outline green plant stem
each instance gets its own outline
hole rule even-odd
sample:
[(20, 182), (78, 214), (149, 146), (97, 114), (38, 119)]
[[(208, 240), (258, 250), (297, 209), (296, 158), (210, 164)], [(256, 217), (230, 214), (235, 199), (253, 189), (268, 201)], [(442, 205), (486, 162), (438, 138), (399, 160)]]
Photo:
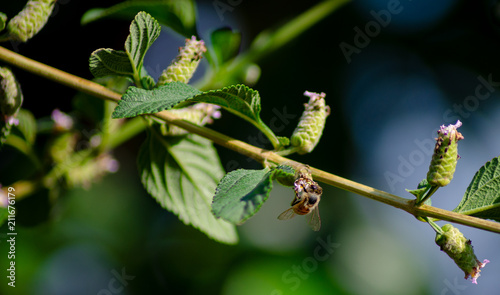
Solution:
[(102, 99), (109, 100), (117, 102), (121, 99), (121, 95), (101, 85), (77, 76), (68, 73), (33, 60), (6, 49), (4, 47), (0, 47), (0, 60), (24, 70), (45, 78), (67, 86), (69, 87)]
[(444, 233), (442, 229), (433, 221), (427, 217), (424, 217), (424, 221), (425, 219), (426, 221), (434, 230), (437, 234), (442, 234)]
[(274, 149), (276, 149), (280, 148), (280, 143), (278, 139), (275, 135), (274, 133), (267, 125), (263, 124), (254, 124), (253, 121), (251, 123), (261, 131), (267, 138), (271, 143), (272, 144)]
[(427, 190), (425, 194), (422, 198), (421, 200), (416, 200), (418, 201), (414, 204), (417, 206), (420, 206), (422, 204), (427, 200), (438, 190), (439, 186), (432, 185), (434, 186), (430, 186), (429, 190)]
[[(315, 180), (384, 203), (403, 210), (417, 217), (426, 216), (474, 227), (493, 232), (500, 233), (500, 223), (486, 220), (449, 211), (426, 205), (415, 206), (415, 201), (399, 197), (391, 194), (332, 174), (312, 167), (310, 169)], [(0, 47), (0, 60), (21, 68), (35, 74), (71, 87), (99, 98), (117, 102), (121, 98), (120, 94), (114, 92), (98, 84), (45, 65)], [(206, 138), (217, 144), (240, 153), (262, 163), (271, 163), (275, 165), (286, 163), (293, 166), (299, 166), (304, 164), (288, 159), (270, 151), (259, 148), (235, 139), (205, 127), (196, 125), (188, 121), (176, 117), (167, 111), (163, 111), (152, 115), (169, 123)], [(116, 143), (125, 139), (124, 135), (119, 139), (115, 139)], [(129, 134), (136, 134), (134, 131)]]
[(301, 148), (297, 147), (290, 147), (292, 148), (288, 148), (280, 151), (274, 152), (277, 154), (281, 156), (286, 156), (292, 154), (296, 152)]
[(116, 127), (112, 120), (111, 116), (114, 109), (114, 104), (108, 101), (104, 101), (104, 114), (102, 123), (101, 142), (101, 143), (98, 148), (100, 153), (101, 153), (107, 150), (109, 145), (109, 139), (113, 131), (114, 127)]
[(224, 109), (231, 113), (250, 123), (260, 131), (263, 133), (273, 146), (274, 149), (278, 149), (280, 147), (280, 143), (278, 139), (275, 135), (273, 131), (265, 124), (260, 121), (260, 120), (257, 122), (250, 118), (228, 108), (229, 109)]
[(106, 148), (113, 149), (133, 137), (145, 130), (147, 125), (145, 123), (143, 117), (136, 117), (126, 121), (123, 125), (119, 127), (119, 129), (109, 135), (109, 140), (108, 140)]
[(216, 89), (226, 86), (227, 80), (243, 72), (249, 64), (254, 63), (285, 45), (295, 38), (332, 13), (351, 0), (326, 0), (319, 3), (293, 19), (275, 31), (267, 30), (258, 35), (248, 50), (239, 55), (234, 59), (227, 62), (218, 69), (217, 73), (212, 74), (200, 84), (196, 84), (196, 88), (203, 90)]

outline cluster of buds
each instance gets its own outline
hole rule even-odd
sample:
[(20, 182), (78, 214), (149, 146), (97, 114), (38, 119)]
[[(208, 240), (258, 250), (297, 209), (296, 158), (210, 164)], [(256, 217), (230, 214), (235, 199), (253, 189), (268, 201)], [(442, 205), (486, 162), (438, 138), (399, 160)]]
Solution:
[(188, 83), (196, 69), (202, 57), (203, 53), (207, 51), (203, 40), (197, 41), (195, 35), (191, 39), (187, 39), (184, 47), (179, 48), (179, 53), (175, 60), (173, 60), (171, 64), (168, 68), (163, 71), (158, 80), (157, 86), (159, 86), (172, 82), (176, 81), (186, 83)]
[[(178, 109), (172, 109), (168, 111), (173, 114), (177, 117), (181, 119), (187, 120), (197, 125), (202, 126), (208, 124), (212, 124), (214, 119), (217, 119), (221, 117), (220, 107), (218, 106), (206, 103), (196, 103), (196, 104), (186, 107)], [(189, 134), (186, 130), (176, 126), (167, 124), (162, 124), (161, 126), (162, 134), (166, 136), (175, 136)]]
[(82, 187), (85, 189), (89, 189), (92, 183), (100, 180), (104, 176), (109, 173), (114, 173), (118, 171), (119, 167), (119, 163), (111, 154), (107, 153), (103, 153), (94, 158), (87, 158), (80, 162), (78, 166), (73, 167), (67, 171), (66, 175), (66, 181), (70, 187)]
[(21, 42), (26, 42), (41, 30), (47, 22), (53, 10), (57, 0), (29, 0), (23, 9), (15, 16), (10, 20), (7, 26), (7, 32), (9, 39)]
[[(198, 66), (203, 54), (207, 50), (203, 40), (198, 41), (194, 35), (191, 39), (186, 39), (185, 47), (180, 47), (178, 56), (174, 59), (169, 67), (163, 71), (158, 80), (157, 87), (172, 82), (179, 82), (188, 83)], [(213, 120), (221, 117), (220, 107), (215, 105), (204, 103), (198, 103), (187, 107), (169, 110), (169, 112), (180, 118), (201, 126), (213, 123)], [(170, 136), (184, 135), (189, 133), (183, 129), (176, 126), (166, 124), (162, 124), (161, 127), (163, 135)]]
[(8, 125), (16, 125), (19, 123), (15, 117), (17, 113), (20, 108), (23, 101), (23, 96), (19, 84), (15, 78), (12, 72), (9, 68), (5, 67), (0, 67), (0, 106), (1, 112), (3, 116), (4, 122)]
[(291, 137), (291, 145), (297, 149), (297, 154), (303, 154), (310, 153), (318, 143), (321, 137), (325, 125), (326, 119), (330, 113), (330, 108), (325, 103), (325, 93), (316, 93), (307, 91), (303, 94), (310, 98), (308, 103), (304, 104), (305, 109), (300, 119), (298, 124)]
[(458, 141), (464, 138), (461, 133), (456, 130), (463, 124), (459, 120), (457, 123), (446, 126), (442, 125), (438, 131), (438, 138), (436, 138), (436, 143), (434, 151), (427, 176), (427, 180), (430, 185), (441, 187), (448, 185), (452, 179), (456, 168), (457, 161), (459, 158), (457, 146)]
[(456, 264), (465, 274), (465, 279), (471, 278), (472, 283), (477, 284), (477, 279), (480, 275), (481, 269), (490, 261), (486, 259), (482, 262), (479, 261), (474, 253), (473, 247), (470, 240), (466, 239), (461, 232), (450, 224), (447, 224), (442, 227), (443, 234), (437, 233), (435, 242), (449, 257), (453, 259)]
[(15, 78), (11, 70), (6, 67), (0, 67), (0, 121), (0, 147), (4, 144), (10, 132), (13, 125), (18, 125), (19, 121), (16, 117), (23, 101), (23, 96), (20, 87), (20, 85)]

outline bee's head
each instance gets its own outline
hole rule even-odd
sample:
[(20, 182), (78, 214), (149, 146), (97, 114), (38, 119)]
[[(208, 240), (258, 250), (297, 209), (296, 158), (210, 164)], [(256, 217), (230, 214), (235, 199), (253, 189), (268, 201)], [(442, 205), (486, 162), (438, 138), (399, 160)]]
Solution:
[(319, 200), (319, 199), (318, 195), (314, 194), (310, 194), (312, 195), (309, 195), (308, 202), (309, 205), (313, 205), (317, 203)]
[(314, 183), (310, 185), (309, 190), (308, 192), (314, 194), (321, 195), (322, 193), (322, 189), (318, 184), (314, 182)]

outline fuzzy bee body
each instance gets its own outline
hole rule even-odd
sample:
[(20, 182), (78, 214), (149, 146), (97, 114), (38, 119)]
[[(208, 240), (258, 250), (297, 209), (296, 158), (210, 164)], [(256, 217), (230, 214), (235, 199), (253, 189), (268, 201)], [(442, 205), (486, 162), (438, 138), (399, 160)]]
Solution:
[(287, 220), (299, 215), (308, 215), (308, 224), (313, 230), (317, 231), (321, 228), (321, 223), (318, 206), (322, 193), (322, 189), (312, 178), (307, 168), (299, 170), (298, 177), (295, 181), (294, 186), (295, 196), (291, 204), (292, 207), (286, 210), (278, 216), (278, 219), (283, 220)]

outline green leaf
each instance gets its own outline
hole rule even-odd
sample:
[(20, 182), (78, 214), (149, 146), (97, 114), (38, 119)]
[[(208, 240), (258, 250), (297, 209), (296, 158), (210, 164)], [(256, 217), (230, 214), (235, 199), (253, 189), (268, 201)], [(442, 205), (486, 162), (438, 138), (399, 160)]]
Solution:
[(15, 128), (20, 131), (27, 143), (31, 145), (33, 145), (35, 141), (37, 129), (36, 121), (32, 113), (29, 111), (25, 109), (20, 109), (17, 115), (17, 119), (19, 120), (19, 125)]
[(267, 199), (272, 189), (273, 185), (272, 181), (276, 179), (282, 184), (288, 186), (292, 186), (295, 179), (295, 171), (291, 166), (285, 165), (280, 165), (272, 169), (266, 168), (259, 170), (255, 170), (239, 169), (226, 174), (218, 184), (212, 205), (212, 211), (216, 217), (224, 219), (232, 223), (241, 224), (256, 213)]
[(144, 12), (139, 12), (130, 25), (130, 33), (127, 38), (125, 44), (125, 48), (126, 52), (112, 49), (106, 49), (102, 48), (93, 52), (89, 60), (89, 66), (90, 70), (95, 77), (103, 77), (111, 75), (125, 76), (129, 77), (137, 83), (141, 82), (140, 80), (144, 57), (147, 51), (160, 34), (161, 28), (157, 21), (150, 15)]
[(133, 79), (134, 75), (134, 70), (128, 55), (126, 52), (122, 51), (115, 50), (107, 48), (107, 49), (102, 48), (93, 52), (90, 57), (89, 62), (89, 67), (92, 74), (97, 78), (112, 75), (125, 76), (129, 77)]
[(500, 157), (497, 157), (488, 162), (482, 167), (476, 173), (468, 187), (462, 200), (458, 206), (452, 211), (459, 213), (473, 216), (485, 219), (491, 219), (496, 221), (500, 221), (500, 167), (499, 165)]
[(255, 126), (269, 138), (275, 148), (281, 147), (279, 140), (267, 125), (263, 123), (260, 117), (260, 96), (258, 92), (244, 85), (235, 85), (216, 90), (202, 92), (186, 84), (179, 82), (173, 82), (151, 90), (139, 89), (131, 86), (124, 95), (113, 113), (113, 118), (121, 118), (137, 116), (143, 114), (150, 114), (169, 109), (183, 101), (211, 103), (220, 106), (246, 120)]
[(161, 28), (157, 21), (149, 14), (144, 12), (139, 12), (130, 25), (130, 33), (125, 42), (125, 49), (138, 72), (142, 69), (144, 56), (149, 48), (159, 36)]
[(296, 172), (294, 168), (290, 166), (286, 165), (280, 165), (273, 169), (273, 178), (277, 180), (278, 182), (279, 183), (285, 186), (293, 186), (294, 183), (296, 178)]
[(178, 82), (173, 82), (151, 90), (140, 89), (135, 87), (129, 88), (122, 98), (113, 115), (114, 118), (130, 117), (145, 114), (155, 113), (163, 110), (167, 110), (188, 99), (193, 102), (204, 102), (219, 105), (232, 112), (255, 124), (261, 124), (262, 122), (259, 116), (260, 112), (260, 97), (257, 91), (251, 89), (244, 85), (236, 85), (217, 90), (202, 92), (184, 83)]
[(290, 139), (287, 137), (283, 137), (279, 136), (277, 137), (280, 143), (280, 145), (284, 147), (290, 145)]
[(237, 55), (240, 47), (241, 41), (241, 33), (234, 31), (229, 28), (223, 28), (213, 31), (210, 37), (211, 39), (212, 48), (216, 65), (220, 66)]
[(151, 90), (142, 89), (135, 87), (129, 87), (115, 109), (112, 116), (114, 118), (124, 118), (137, 116), (143, 114), (149, 114), (154, 113), (171, 108), (180, 102), (184, 101), (202, 92), (193, 87), (181, 82), (173, 82)]
[(218, 181), (224, 173), (215, 149), (210, 141), (201, 137), (192, 134), (182, 137), (163, 137), (160, 133), (158, 126), (154, 126), (148, 130), (147, 139), (141, 147), (138, 156), (138, 165), (142, 183), (146, 189), (163, 207), (177, 215), (185, 224), (193, 226), (214, 239), (224, 243), (233, 244), (237, 242), (237, 236), (234, 226), (213, 216), (210, 205)]
[(212, 210), (215, 216), (236, 224), (241, 224), (256, 213), (267, 199), (272, 188), (272, 172), (268, 167), (261, 170), (253, 170), (239, 169), (226, 174), (218, 184), (212, 205)]
[(197, 34), (196, 29), (196, 11), (194, 1), (190, 0), (185, 0), (181, 1), (175, 0), (151, 0), (147, 1), (144, 0), (140, 1), (126, 1), (108, 8), (95, 8), (88, 11), (82, 16), (81, 23), (86, 24), (104, 18), (117, 18), (130, 20), (140, 11), (144, 11), (150, 14), (162, 24), (171, 28), (178, 33), (188, 38)]
[(221, 89), (204, 92), (189, 100), (193, 102), (203, 102), (218, 105), (251, 123), (261, 131), (272, 143), (275, 149), (279, 149), (281, 146), (279, 140), (269, 127), (263, 123), (260, 117), (261, 106), (259, 92), (241, 84), (227, 87)]
[(244, 85), (239, 84), (216, 90), (212, 90), (204, 92), (192, 98), (191, 101), (209, 103), (218, 105), (233, 113), (235, 113), (241, 117), (254, 124), (261, 124), (260, 113), (261, 108), (259, 92)]
[(147, 89), (151, 89), (155, 88), (156, 84), (156, 83), (152, 77), (148, 75), (147, 75), (141, 78), (141, 80), (142, 88)]
[(417, 201), (420, 200), (431, 186), (430, 184), (429, 186), (427, 179), (423, 179), (419, 184), (417, 187), (418, 188), (414, 190), (404, 189), (408, 192), (412, 194), (416, 197)]
[(1, 207), (0, 205), (0, 226), (2, 226), (7, 219), (8, 217), (8, 209), (5, 207)]

